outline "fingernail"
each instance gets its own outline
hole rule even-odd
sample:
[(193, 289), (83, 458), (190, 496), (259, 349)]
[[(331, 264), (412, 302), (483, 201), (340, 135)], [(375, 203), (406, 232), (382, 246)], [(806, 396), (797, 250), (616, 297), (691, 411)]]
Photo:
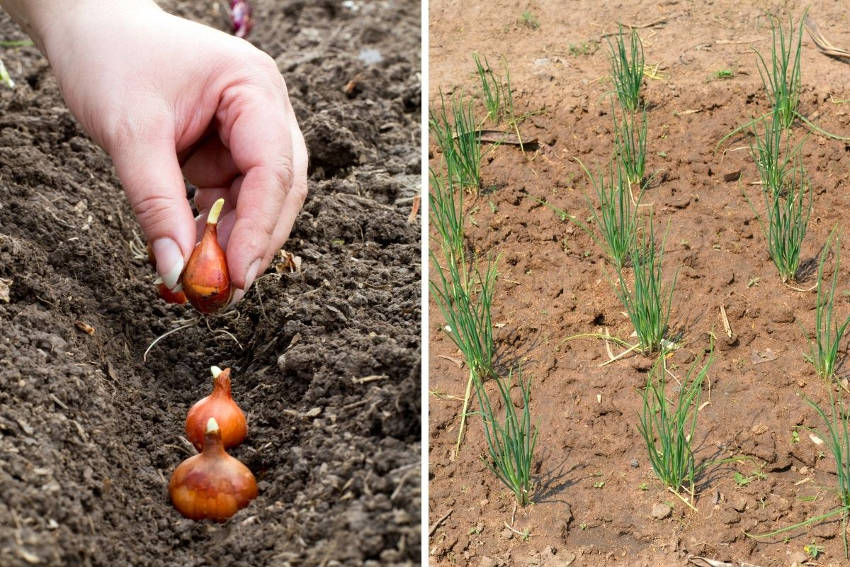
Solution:
[(234, 288), (230, 301), (226, 309), (229, 310), (233, 308), (245, 295), (245, 291), (238, 288)]
[(256, 277), (260, 267), (261, 262), (260, 258), (251, 263), (246, 273), (245, 282), (245, 286), (244, 290), (249, 289)]
[(179, 279), (184, 267), (184, 261), (182, 253), (176, 242), (170, 238), (165, 237), (155, 240), (152, 245), (157, 264), (157, 270), (163, 281), (168, 288), (173, 290), (177, 286)]

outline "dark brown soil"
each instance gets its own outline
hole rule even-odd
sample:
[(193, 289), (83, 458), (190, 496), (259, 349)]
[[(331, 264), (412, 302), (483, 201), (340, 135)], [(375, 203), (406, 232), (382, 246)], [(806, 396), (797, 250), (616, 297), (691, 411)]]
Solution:
[[(2, 48), (0, 54), (18, 86), (0, 89), (0, 290), (9, 289), (0, 303), (0, 565), (169, 565), (400, 564), (418, 561), (420, 553), (420, 272), (419, 221), (406, 222), (420, 179), (419, 3), (352, 3), (356, 11), (337, 2), (256, 1), (252, 42), (275, 57), (285, 77), (312, 156), (310, 195), (285, 249), (304, 260), (301, 273), (264, 274), (234, 312), (199, 321), (164, 338), (142, 357), (153, 339), (198, 317), (192, 308), (168, 306), (156, 297), (151, 268), (129, 248), (139, 232), (107, 156), (87, 139), (63, 105), (45, 60), (32, 48)], [(166, 484), (173, 468), (194, 451), (182, 438), (186, 411), (210, 389), (209, 365), (232, 366), (234, 396), (249, 415), (249, 439), (233, 452), (258, 476), (259, 497), (224, 525), (185, 520), (170, 505)], [(164, 2), (168, 10), (216, 26), (223, 26), (209, 2)], [(0, 40), (24, 39), (5, 15), (0, 15)], [(357, 57), (364, 48), (379, 50), (383, 60), (369, 65)], [(342, 87), (355, 78), (358, 86), (348, 97)]]
[[(838, 518), (761, 542), (744, 534), (769, 532), (830, 511), (837, 506), (835, 460), (812, 442), (806, 429), (824, 426), (800, 395), (828, 406), (830, 392), (846, 400), (846, 391), (823, 383), (804, 359), (814, 325), (815, 277), (809, 274), (793, 289), (782, 284), (767, 254), (764, 234), (744, 193), (762, 210), (758, 177), (744, 135), (733, 139), (715, 154), (715, 145), (728, 131), (768, 109), (751, 48), (769, 52), (770, 30), (764, 4), (721, 1), (697, 8), (685, 2), (641, 3), (465, 3), (431, 2), (430, 101), (438, 100), (439, 92), (479, 92), (471, 54), (478, 51), (494, 64), (503, 55), (510, 64), (517, 114), (529, 113), (520, 128), (526, 138), (538, 138), (540, 149), (523, 154), (516, 146), (485, 147), (482, 194), (468, 205), (468, 240), (475, 251), (501, 253), (493, 317), (501, 361), (519, 360), (534, 380), (531, 408), (541, 431), (534, 466), (537, 484), (534, 505), (514, 512), (513, 497), (480, 461), (485, 449), (479, 417), (471, 416), (469, 433), (456, 460), (452, 460), (467, 373), (457, 350), (441, 329), (443, 318), (430, 302), (430, 435), (429, 518), (432, 525), (442, 520), (430, 539), (429, 554), (434, 565), (685, 565), (693, 555), (738, 564), (787, 565), (805, 558), (804, 545), (817, 544), (823, 552), (813, 565), (846, 565)], [(656, 480), (636, 426), (648, 361), (633, 355), (600, 368), (609, 356), (599, 339), (565, 340), (575, 334), (608, 332), (631, 342), (632, 327), (609, 281), (613, 272), (590, 237), (541, 204), (541, 200), (584, 219), (588, 214), (585, 198), (592, 190), (575, 157), (592, 169), (605, 166), (613, 147), (607, 44), (599, 36), (616, 30), (617, 20), (638, 25), (665, 20), (666, 24), (641, 29), (647, 60), (664, 78), (646, 80), (644, 93), (649, 106), (648, 171), (657, 173), (643, 201), (654, 209), (657, 232), (666, 234), (666, 278), (677, 272), (672, 324), (682, 332), (681, 347), (670, 358), (677, 376), (709, 346), (709, 332), (719, 338), (694, 442), (698, 462), (744, 455), (750, 461), (709, 467), (698, 483), (694, 512)], [(849, 202), (850, 145), (807, 132), (799, 123), (794, 134), (804, 142), (803, 157), (815, 191), (814, 211), (803, 247), (803, 260), (815, 259), (833, 226), (845, 228), (836, 315), (850, 314), (847, 218)], [(804, 37), (802, 112), (827, 130), (849, 135), (847, 63), (822, 56)], [(831, 2), (814, 2), (809, 11), (835, 46), (850, 46), (847, 12)], [(655, 520), (651, 510), (660, 503), (672, 507), (671, 515)], [(803, 7), (792, 1), (780, 15), (800, 17)], [(520, 21), (526, 8), (540, 24), (536, 30)], [(726, 337), (720, 309), (725, 308), (734, 338)], [(733, 70), (732, 79), (717, 80), (715, 71)], [(736, 484), (735, 472), (752, 480)]]

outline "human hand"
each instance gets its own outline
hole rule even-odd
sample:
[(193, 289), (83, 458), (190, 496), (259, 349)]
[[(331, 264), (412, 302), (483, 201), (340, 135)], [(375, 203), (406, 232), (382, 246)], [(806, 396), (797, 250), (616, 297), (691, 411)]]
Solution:
[[(225, 249), (236, 302), (266, 267), (287, 238), (306, 195), (307, 151), (281, 76), (273, 60), (243, 40), (205, 26), (167, 14), (148, 0), (121, 0), (109, 3), (81, 0), (69, 11), (56, 4), (57, 15), (39, 14), (34, 27), (59, 82), (64, 99), (85, 130), (111, 155), (120, 179), (147, 241), (152, 243), (158, 271), (168, 287), (174, 288), (202, 229), (208, 208), (221, 196), (226, 200), (219, 227), (219, 239)], [(198, 188), (194, 199), (202, 218), (196, 223), (185, 196), (184, 177)]]

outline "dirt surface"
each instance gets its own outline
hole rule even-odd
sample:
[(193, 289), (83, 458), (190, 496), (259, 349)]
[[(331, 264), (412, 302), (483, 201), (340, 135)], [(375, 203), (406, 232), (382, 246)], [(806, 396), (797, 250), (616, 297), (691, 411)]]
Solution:
[[(485, 147), (482, 195), (468, 202), (468, 244), (477, 251), (501, 253), (493, 316), (500, 361), (519, 359), (534, 380), (531, 408), (541, 432), (535, 460), (536, 492), (534, 505), (514, 512), (513, 497), (480, 461), (485, 449), (480, 421), (475, 415), (457, 460), (452, 459), (467, 372), (459, 366), (460, 355), (440, 328), (444, 320), (430, 301), (429, 520), (438, 527), (430, 538), (429, 554), (434, 565), (685, 565), (693, 555), (738, 564), (787, 565), (805, 560), (804, 546), (815, 543), (823, 552), (810, 565), (846, 565), (837, 518), (766, 541), (757, 541), (744, 534), (768, 532), (832, 510), (837, 506), (835, 461), (812, 442), (805, 428), (823, 425), (800, 395), (828, 405), (830, 389), (805, 360), (808, 333), (814, 330), (815, 276), (804, 276), (797, 290), (784, 286), (766, 252), (765, 237), (745, 194), (762, 210), (758, 176), (744, 136), (735, 137), (717, 153), (714, 146), (728, 131), (768, 109), (752, 48), (769, 54), (770, 28), (765, 13), (775, 4), (718, 1), (698, 7), (688, 2), (596, 3), (475, 3), (439, 0), (430, 3), (430, 102), (444, 92), (480, 93), (471, 54), (480, 53), (501, 73), (500, 56), (508, 60), (522, 136), (539, 140), (539, 148), (523, 154), (516, 146)], [(641, 27), (647, 62), (660, 77), (646, 80), (644, 94), (649, 108), (648, 171), (656, 174), (644, 199), (654, 210), (658, 232), (666, 232), (665, 272), (668, 282), (678, 270), (673, 303), (673, 326), (682, 332), (681, 348), (670, 357), (677, 376), (709, 346), (709, 332), (719, 338), (694, 442), (699, 463), (731, 456), (751, 457), (750, 461), (711, 467), (699, 480), (693, 512), (655, 479), (636, 426), (648, 361), (633, 355), (600, 368), (609, 357), (601, 340), (564, 340), (579, 333), (609, 333), (629, 341), (633, 329), (609, 281), (612, 270), (588, 235), (556, 215), (544, 202), (586, 219), (585, 196), (592, 190), (575, 157), (593, 170), (606, 164), (612, 151), (611, 86), (604, 34), (617, 31), (617, 20)], [(845, 229), (836, 311), (845, 318), (850, 312), (847, 228), (850, 145), (809, 133), (800, 123), (794, 127), (815, 192), (813, 215), (803, 247), (803, 260), (813, 259), (836, 224)], [(848, 64), (819, 54), (806, 35), (802, 53), (803, 93), (800, 110), (826, 130), (850, 135)], [(809, 12), (836, 46), (850, 47), (849, 14), (835, 3), (814, 2)], [(801, 17), (803, 6), (791, 1), (779, 15)], [(726, 337), (720, 309), (724, 307), (734, 338)], [(714, 75), (723, 69), (734, 72), (723, 81)], [(537, 21), (522, 22), (525, 10)]]
[[(420, 354), (420, 284), (419, 221), (406, 221), (420, 181), (419, 18), (418, 3), (254, 1), (256, 21), (250, 40), (276, 58), (285, 77), (312, 156), (310, 195), (285, 249), (303, 260), (300, 273), (267, 271), (234, 312), (201, 320), (190, 307), (166, 306), (155, 294), (153, 270), (129, 248), (139, 231), (107, 156), (89, 141), (64, 106), (45, 60), (31, 47), (0, 49), (0, 54), (17, 85), (14, 90), (0, 85), (0, 428), (0, 565), (168, 565), (403, 564), (418, 561), (420, 552)], [(233, 452), (258, 477), (259, 497), (225, 524), (183, 520), (169, 502), (166, 485), (172, 470), (194, 450), (182, 438), (187, 408), (211, 389), (210, 364), (233, 367), (233, 394), (248, 415), (248, 440)], [(163, 2), (167, 10), (223, 28), (214, 2)], [(0, 15), (0, 40), (24, 39), (5, 15)], [(382, 56), (370, 64), (358, 57), (367, 48)], [(154, 338), (194, 322), (160, 341), (143, 357)], [(342, 88), (353, 78), (358, 84), (348, 97)]]

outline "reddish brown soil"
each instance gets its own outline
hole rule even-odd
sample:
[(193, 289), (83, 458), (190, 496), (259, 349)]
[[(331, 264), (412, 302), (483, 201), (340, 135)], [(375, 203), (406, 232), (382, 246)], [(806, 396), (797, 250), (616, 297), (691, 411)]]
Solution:
[[(727, 132), (768, 108), (751, 49), (769, 50), (768, 4), (719, 1), (698, 9), (685, 2), (604, 3), (474, 3), (436, 0), (430, 4), (430, 101), (442, 92), (479, 92), (471, 54), (478, 51), (494, 63), (504, 56), (510, 64), (517, 114), (530, 113), (520, 126), (525, 137), (539, 139), (539, 149), (522, 154), (515, 146), (486, 147), (482, 194), (467, 206), (469, 244), (476, 250), (501, 254), (493, 316), (501, 361), (519, 360), (534, 380), (531, 407), (541, 433), (535, 459), (535, 504), (514, 513), (513, 497), (480, 461), (485, 449), (480, 419), (475, 415), (457, 460), (452, 460), (466, 375), (456, 348), (440, 330), (443, 320), (432, 299), (430, 306), (429, 520), (439, 526), (430, 538), (429, 555), (435, 565), (684, 565), (691, 556), (758, 565), (790, 565), (810, 542), (824, 548), (817, 565), (846, 565), (837, 519), (766, 541), (755, 541), (744, 534), (771, 531), (829, 511), (837, 505), (835, 461), (812, 443), (805, 428), (823, 426), (800, 395), (828, 404), (830, 389), (803, 358), (814, 322), (815, 293), (784, 286), (766, 252), (765, 237), (745, 194), (761, 209), (758, 176), (744, 136), (733, 139), (717, 154), (714, 146)], [(644, 94), (649, 107), (648, 171), (657, 173), (644, 199), (654, 209), (658, 231), (666, 233), (665, 267), (668, 280), (677, 272), (672, 319), (683, 340), (671, 360), (677, 374), (709, 345), (709, 332), (720, 338), (694, 441), (699, 462), (734, 456), (752, 457), (752, 461), (709, 467), (698, 483), (694, 512), (664, 488), (654, 476), (636, 426), (648, 361), (636, 355), (600, 368), (608, 356), (601, 340), (565, 340), (575, 334), (604, 332), (629, 340), (633, 329), (608, 280), (612, 271), (589, 236), (556, 216), (541, 200), (586, 219), (585, 195), (592, 191), (575, 158), (594, 170), (608, 162), (612, 146), (607, 47), (600, 34), (615, 31), (617, 19), (630, 24), (667, 23), (641, 29), (647, 59), (665, 78), (646, 80)], [(815, 190), (814, 210), (803, 248), (803, 260), (812, 261), (835, 225), (847, 228), (850, 145), (809, 134), (802, 153)], [(850, 136), (848, 64), (820, 55), (807, 36), (804, 40), (802, 112), (828, 130)], [(849, 14), (835, 3), (815, 2), (809, 11), (834, 45), (850, 46)], [(845, 318), (850, 311), (850, 247), (845, 236), (836, 311)], [(650, 515), (654, 504), (672, 505), (672, 515), (658, 521)], [(734, 472), (749, 476), (761, 471), (766, 477), (739, 487)], [(724, 306), (735, 339), (726, 340), (720, 308)], [(527, 8), (540, 25), (535, 30), (519, 21)], [(791, 2), (780, 15), (800, 17), (802, 6)], [(716, 80), (712, 75), (723, 68), (736, 72), (732, 79)], [(811, 274), (796, 286), (809, 289), (816, 281)], [(795, 135), (802, 140), (808, 132), (798, 123)], [(510, 522), (527, 540), (505, 528)]]
[[(284, 75), (311, 154), (310, 194), (285, 249), (303, 259), (300, 274), (269, 269), (234, 311), (209, 318), (165, 337), (143, 356), (153, 339), (198, 316), (192, 308), (166, 305), (156, 297), (153, 272), (144, 257), (134, 258), (128, 245), (139, 231), (107, 156), (88, 140), (63, 104), (46, 62), (34, 48), (0, 48), (0, 54), (17, 84), (14, 90), (0, 84), (0, 565), (82, 566), (319, 565), (410, 564), (420, 557), (420, 223), (407, 221), (420, 181), (419, 4), (256, 1), (252, 42), (275, 58)], [(248, 438), (232, 452), (256, 474), (260, 496), (225, 524), (185, 520), (170, 504), (166, 485), (173, 469), (194, 450), (182, 435), (189, 406), (209, 392), (211, 364), (233, 368), (233, 394), (248, 415)], [(216, 26), (222, 26), (212, 2), (162, 2), (167, 10)], [(0, 12), (0, 40), (23, 39), (20, 31)], [(384, 59), (371, 65), (357, 57), (364, 48), (379, 51)], [(358, 84), (348, 97), (342, 88), (353, 78)], [(89, 336), (77, 321), (94, 327)]]

